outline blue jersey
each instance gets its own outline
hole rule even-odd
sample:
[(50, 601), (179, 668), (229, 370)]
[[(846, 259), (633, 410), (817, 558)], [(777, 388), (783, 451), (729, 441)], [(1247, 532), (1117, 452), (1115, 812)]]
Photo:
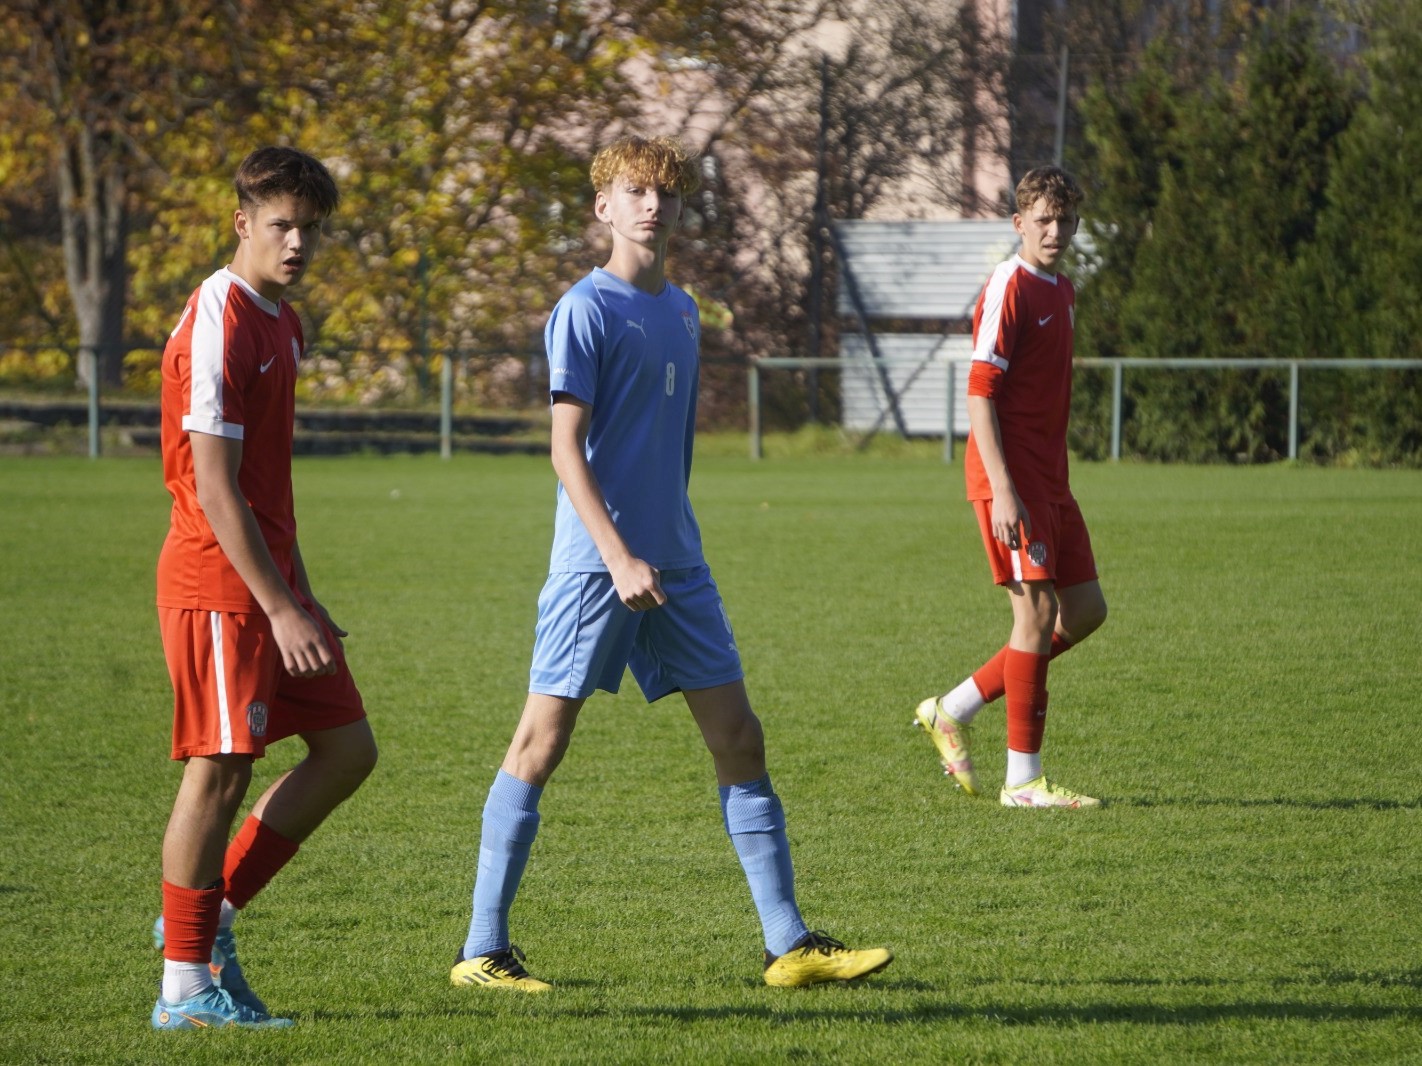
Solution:
[[(669, 282), (655, 297), (599, 267), (574, 285), (556, 305), (545, 331), (551, 394), (565, 393), (592, 406), (586, 453), (615, 525), (633, 555), (662, 570), (691, 568), (703, 562), (700, 534), (687, 494), (692, 458), (699, 373), (699, 312), (693, 299)], [(552, 573), (607, 571), (607, 567), (560, 483), (550, 567)]]

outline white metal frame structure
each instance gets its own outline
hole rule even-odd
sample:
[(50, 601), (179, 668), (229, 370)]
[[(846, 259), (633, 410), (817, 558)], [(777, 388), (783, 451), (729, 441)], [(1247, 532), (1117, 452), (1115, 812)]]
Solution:
[[(1288, 459), (1297, 459), (1299, 435), (1299, 376), (1304, 369), (1361, 370), (1422, 370), (1422, 359), (1262, 358), (1252, 359), (1194, 358), (1085, 358), (1074, 361), (1077, 367), (1109, 367), (1112, 371), (1110, 459), (1120, 459), (1124, 373), (1127, 368), (1178, 370), (1245, 370), (1250, 369), (1289, 370)], [(750, 457), (756, 461), (764, 456), (760, 373), (769, 370), (819, 369), (864, 370), (867, 359), (774, 357), (752, 360), (749, 370), (749, 415)], [(943, 360), (945, 396), (943, 423), (944, 461), (953, 460), (955, 437), (966, 436), (966, 422), (955, 415), (957, 382), (966, 379), (966, 371), (957, 368), (970, 360), (958, 357)], [(892, 377), (897, 372), (915, 373), (923, 369), (923, 360), (880, 360), (875, 366)]]

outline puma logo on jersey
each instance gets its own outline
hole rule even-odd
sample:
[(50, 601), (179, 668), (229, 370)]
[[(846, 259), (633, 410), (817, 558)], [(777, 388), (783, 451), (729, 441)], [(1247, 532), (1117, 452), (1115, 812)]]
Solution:
[(1054, 317), (1054, 313), (1038, 319), (1038, 323), (1039, 327), (1044, 326)]
[(629, 318), (627, 321), (628, 328), (633, 328), (641, 332), (645, 340), (647, 337), (644, 324), (645, 322), (645, 318), (640, 322), (635, 322)]

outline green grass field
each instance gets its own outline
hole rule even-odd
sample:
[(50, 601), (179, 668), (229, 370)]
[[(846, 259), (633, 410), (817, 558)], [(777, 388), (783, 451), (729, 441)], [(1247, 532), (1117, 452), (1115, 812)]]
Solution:
[[(272, 1006), (299, 1019), (291, 1032), (155, 1034), (147, 1027), (161, 965), (147, 938), (159, 901), (159, 846), (179, 772), (166, 758), (171, 700), (152, 605), (152, 573), (168, 510), (156, 460), (0, 459), (0, 1061), (19, 1063), (531, 1061), (535, 1062), (1422, 1063), (1422, 661), (1422, 472), (1078, 465), (1073, 479), (1090, 523), (1112, 616), (1098, 636), (1053, 665), (1046, 765), (1065, 784), (1103, 797), (1109, 806), (1086, 814), (1012, 811), (955, 794), (910, 718), (916, 701), (957, 681), (1006, 639), (1009, 608), (989, 582), (958, 471), (924, 454), (749, 461), (713, 442), (692, 483), (708, 553), (734, 623), (789, 824), (806, 920), (851, 943), (891, 945), (894, 966), (859, 986), (775, 991), (759, 982), (760, 929), (720, 818), (709, 760), (678, 698), (647, 708), (632, 685), (589, 702), (570, 756), (552, 783), (512, 929), (534, 973), (561, 986), (549, 997), (524, 997), (451, 989), (446, 973), (467, 921), (481, 805), (519, 710), (551, 526), (553, 482), (546, 460), (517, 458), (299, 460), (296, 475), (303, 548), (318, 593), (352, 634), (347, 646), (383, 749), (378, 771), (244, 914), (237, 926), (249, 978)], [(996, 706), (980, 717), (980, 766), (994, 790), (1003, 770), (1003, 716)], [(292, 740), (260, 764), (252, 795), (299, 756)]]

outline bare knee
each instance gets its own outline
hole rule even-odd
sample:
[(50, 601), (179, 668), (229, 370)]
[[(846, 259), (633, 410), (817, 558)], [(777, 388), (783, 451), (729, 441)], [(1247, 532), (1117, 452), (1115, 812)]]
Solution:
[(765, 774), (765, 748), (763, 727), (756, 715), (747, 707), (744, 714), (731, 718), (722, 718), (713, 725), (702, 723), (703, 738), (717, 771), (718, 781), (722, 784), (735, 784), (758, 779)]
[(353, 793), (372, 773), (378, 761), (378, 748), (367, 722), (363, 720), (349, 726), (323, 733), (311, 734), (306, 738), (310, 749), (309, 757), (318, 763), (322, 777), (333, 784), (338, 783), (346, 795)]
[(519, 779), (541, 787), (547, 783), (567, 752), (580, 710), (584, 700), (550, 696), (538, 693), (530, 693), (502, 765), (504, 771)]
[(1012, 646), (1021, 650), (1036, 650), (1044, 654), (1049, 646), (1052, 633), (1057, 626), (1060, 610), (1059, 601), (1050, 582), (1023, 582), (1008, 587), (1013, 610)]
[(252, 773), (252, 759), (250, 755), (194, 756), (186, 762), (180, 787), (180, 801), (194, 806), (219, 812), (226, 812), (229, 821), (239, 807), (250, 784)]
[(1104, 624), (1108, 614), (1107, 604), (1098, 586), (1093, 583), (1085, 588), (1062, 590), (1059, 629), (1071, 644), (1076, 644), (1087, 638)]
[(378, 764), (379, 752), (373, 736), (368, 730), (363, 737), (348, 749), (343, 760), (343, 770), (346, 776), (353, 779), (357, 786), (368, 778)]
[(726, 724), (725, 729), (705, 738), (712, 755), (719, 760), (723, 758), (740, 762), (753, 761), (764, 762), (764, 732), (758, 717), (748, 709), (736, 722)]

